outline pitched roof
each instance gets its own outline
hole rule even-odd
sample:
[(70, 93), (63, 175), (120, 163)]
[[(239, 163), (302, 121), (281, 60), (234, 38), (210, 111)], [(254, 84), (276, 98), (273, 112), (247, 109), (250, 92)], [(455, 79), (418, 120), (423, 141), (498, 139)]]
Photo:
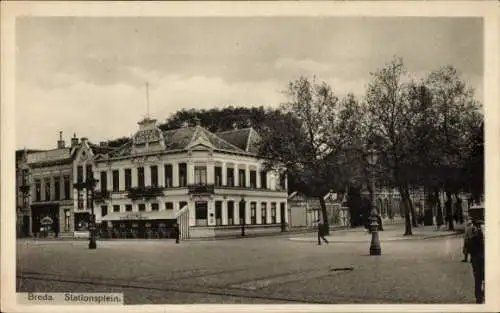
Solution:
[(59, 149), (54, 149), (45, 151), (41, 151), (28, 154), (27, 159), (27, 163), (38, 163), (55, 162), (59, 161), (68, 160), (72, 158), (71, 152), (71, 148), (63, 148)]
[(247, 128), (227, 131), (221, 132), (215, 134), (220, 137), (241, 149), (248, 152), (255, 154), (259, 153), (259, 148), (258, 144), (260, 143), (261, 138), (257, 132), (252, 128)]

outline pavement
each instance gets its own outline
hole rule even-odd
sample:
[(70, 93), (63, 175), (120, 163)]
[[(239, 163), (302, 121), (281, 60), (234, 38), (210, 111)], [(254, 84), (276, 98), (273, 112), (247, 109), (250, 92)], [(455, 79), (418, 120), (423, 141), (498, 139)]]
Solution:
[[(384, 225), (384, 231), (379, 231), (378, 233), (380, 241), (390, 241), (413, 240), (422, 240), (440, 237), (445, 237), (450, 236), (461, 237), (464, 231), (464, 225), (455, 225), (455, 230), (451, 231), (446, 228), (440, 228), (439, 230), (433, 226), (420, 226), (416, 228), (412, 228), (412, 235), (408, 236), (404, 236), (404, 225), (398, 224), (394, 225)], [(333, 231), (330, 231), (330, 235), (324, 237), (330, 242), (365, 242), (371, 240), (371, 234), (365, 228), (354, 228), (352, 229), (341, 229)], [(317, 233), (315, 233), (311, 238), (302, 236), (292, 237), (291, 240), (306, 241), (312, 241), (317, 242)]]
[[(330, 244), (318, 246), (313, 233), (216, 241), (184, 241), (177, 245), (173, 241), (147, 240), (99, 241), (97, 250), (88, 250), (86, 241), (51, 241), (17, 240), (17, 290), (21, 292), (124, 292), (125, 304), (175, 304), (208, 303), (228, 304), (311, 303), (335, 304), (420, 303), (426, 304), (474, 303), (472, 270), (470, 264), (461, 262), (462, 238), (454, 235), (436, 237), (418, 236), (415, 229), (415, 240), (389, 240), (404, 232), (403, 226), (391, 225), (381, 235), (382, 256), (369, 256), (370, 235), (363, 235), (362, 230), (351, 230), (332, 232)], [(433, 232), (422, 229), (417, 230), (422, 234)]]

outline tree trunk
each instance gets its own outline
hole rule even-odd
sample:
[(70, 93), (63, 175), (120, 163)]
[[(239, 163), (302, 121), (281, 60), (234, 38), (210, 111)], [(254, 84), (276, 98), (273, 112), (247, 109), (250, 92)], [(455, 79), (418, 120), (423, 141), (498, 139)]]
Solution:
[(447, 199), (445, 203), (445, 209), (447, 218), (448, 226), (449, 230), (454, 230), (453, 216), (452, 211), (452, 197), (451, 199), (452, 193), (448, 190), (446, 190), (446, 195)]
[(410, 208), (411, 215), (411, 219), (412, 227), (413, 227), (417, 228), (418, 227), (416, 215), (414, 206), (409, 195), (408, 196), (408, 200)]
[(434, 201), (436, 206), (436, 223), (438, 230), (444, 223), (443, 218), (443, 214), (439, 197), (439, 193), (438, 189), (435, 189), (433, 196)]
[(323, 221), (325, 233), (325, 235), (329, 235), (329, 225), (327, 211), (326, 204), (324, 200), (323, 196), (319, 196), (319, 200), (322, 212)]
[(407, 188), (407, 186), (401, 186), (398, 188), (402, 198), (402, 202), (404, 207), (405, 217), (405, 231), (404, 236), (407, 236), (412, 235), (412, 226), (410, 216), (411, 213), (409, 195)]

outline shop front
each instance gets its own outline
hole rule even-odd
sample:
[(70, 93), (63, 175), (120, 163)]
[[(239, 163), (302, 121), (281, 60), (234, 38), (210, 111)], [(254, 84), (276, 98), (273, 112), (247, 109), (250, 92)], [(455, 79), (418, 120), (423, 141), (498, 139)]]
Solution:
[(38, 237), (43, 236), (54, 235), (59, 232), (59, 205), (56, 203), (51, 203), (49, 204), (34, 204), (31, 206), (32, 226), (32, 233)]
[(135, 238), (152, 239), (173, 238), (172, 233), (173, 228), (176, 223), (180, 224), (178, 219), (182, 212), (175, 212), (160, 211), (156, 212), (116, 212), (110, 213), (101, 218), (100, 233), (102, 238), (113, 238), (122, 239)]

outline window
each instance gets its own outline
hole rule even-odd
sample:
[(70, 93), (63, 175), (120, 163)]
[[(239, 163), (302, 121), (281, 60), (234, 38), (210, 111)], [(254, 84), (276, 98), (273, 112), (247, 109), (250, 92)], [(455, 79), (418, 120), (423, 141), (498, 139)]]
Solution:
[(154, 211), (159, 211), (159, 204), (157, 203), (152, 203), (151, 206), (151, 210)]
[(173, 202), (166, 202), (165, 205), (165, 209), (168, 210), (172, 210), (174, 209), (173, 204)]
[(77, 169), (77, 182), (79, 183), (83, 182), (83, 166), (78, 166)]
[(227, 186), (234, 187), (234, 168), (227, 168), (226, 179), (227, 177)]
[(119, 171), (117, 170), (113, 170), (112, 174), (113, 184), (113, 192), (118, 192), (119, 190)]
[(38, 180), (35, 180), (35, 200), (37, 201), (41, 201), (41, 184), (40, 180), (36, 179)]
[(70, 199), (70, 193), (71, 189), (70, 182), (70, 177), (68, 176), (64, 176), (64, 198), (67, 199), (65, 200)]
[(138, 187), (144, 188), (145, 184), (144, 167), (139, 167), (137, 168), (138, 174)]
[(228, 201), (227, 205), (228, 215), (228, 225), (234, 225), (234, 201)]
[(187, 183), (187, 164), (185, 163), (180, 163), (179, 166), (178, 171), (179, 169), (179, 187), (185, 187)]
[(107, 211), (107, 207), (106, 205), (102, 205), (101, 208), (101, 216), (106, 216), (108, 212)]
[(138, 210), (141, 211), (145, 211), (146, 209), (145, 205), (144, 203), (140, 203), (138, 206)]
[(100, 175), (100, 179), (101, 185), (100, 183), (101, 188), (101, 192), (103, 192), (107, 191), (107, 172), (105, 171), (101, 171)]
[(195, 203), (195, 222), (197, 226), (207, 226), (207, 215), (208, 207), (207, 202), (203, 201), (198, 201), (196, 202)]
[(113, 205), (113, 212), (120, 212), (120, 205)]
[(256, 219), (256, 204), (255, 202), (251, 202), (250, 206), (251, 212), (251, 224), (253, 225), (257, 224)]
[(250, 188), (256, 188), (256, 184), (257, 180), (256, 176), (256, 172), (255, 170), (251, 170), (250, 173)]
[(60, 190), (61, 186), (60, 183), (60, 179), (59, 177), (55, 177), (54, 180), (54, 199), (56, 200), (60, 200)]
[(274, 203), (271, 203), (271, 222), (272, 224), (276, 224), (277, 223), (276, 214), (276, 203), (272, 202)]
[(263, 224), (267, 224), (267, 204), (266, 202), (262, 202), (261, 205), (261, 223)]
[(158, 187), (158, 166), (154, 165), (150, 167), (151, 175), (151, 186), (156, 187)]
[(284, 224), (285, 222), (286, 224), (286, 204), (283, 202), (281, 202), (280, 205), (280, 223)]
[(219, 187), (222, 186), (222, 167), (217, 166), (214, 168), (215, 182), (215, 186)]
[(281, 174), (279, 178), (280, 185), (280, 189), (283, 190), (285, 190), (286, 184), (286, 174)]
[(246, 179), (245, 170), (243, 169), (239, 169), (238, 174), (239, 172), (239, 186), (242, 187), (246, 187)]
[(46, 179), (45, 182), (45, 201), (50, 201), (51, 199), (51, 184), (49, 179)]
[(86, 180), (89, 181), (93, 178), (93, 169), (91, 164), (87, 164), (89, 165), (86, 165)]
[(266, 189), (267, 189), (267, 172), (265, 171), (261, 171), (260, 176), (261, 184), (261, 188)]
[(187, 202), (183, 201), (182, 200), (179, 204), (180, 207), (178, 208), (183, 209), (187, 204)]
[(195, 166), (194, 168), (195, 180), (194, 184), (199, 185), (206, 185), (207, 181), (207, 170), (206, 166)]
[(70, 216), (71, 214), (69, 209), (65, 209), (64, 212), (65, 220), (64, 225), (64, 229), (65, 231), (69, 231), (70, 229)]
[(125, 209), (126, 212), (131, 212), (132, 210), (132, 205), (130, 204), (126, 204)]
[(222, 201), (215, 201), (215, 217), (216, 225), (222, 225)]
[(127, 168), (126, 170), (125, 168), (125, 190), (129, 190), (131, 188), (132, 184), (132, 176), (131, 169)]
[(171, 164), (168, 164), (164, 166), (165, 180), (165, 187), (173, 187), (173, 169)]

